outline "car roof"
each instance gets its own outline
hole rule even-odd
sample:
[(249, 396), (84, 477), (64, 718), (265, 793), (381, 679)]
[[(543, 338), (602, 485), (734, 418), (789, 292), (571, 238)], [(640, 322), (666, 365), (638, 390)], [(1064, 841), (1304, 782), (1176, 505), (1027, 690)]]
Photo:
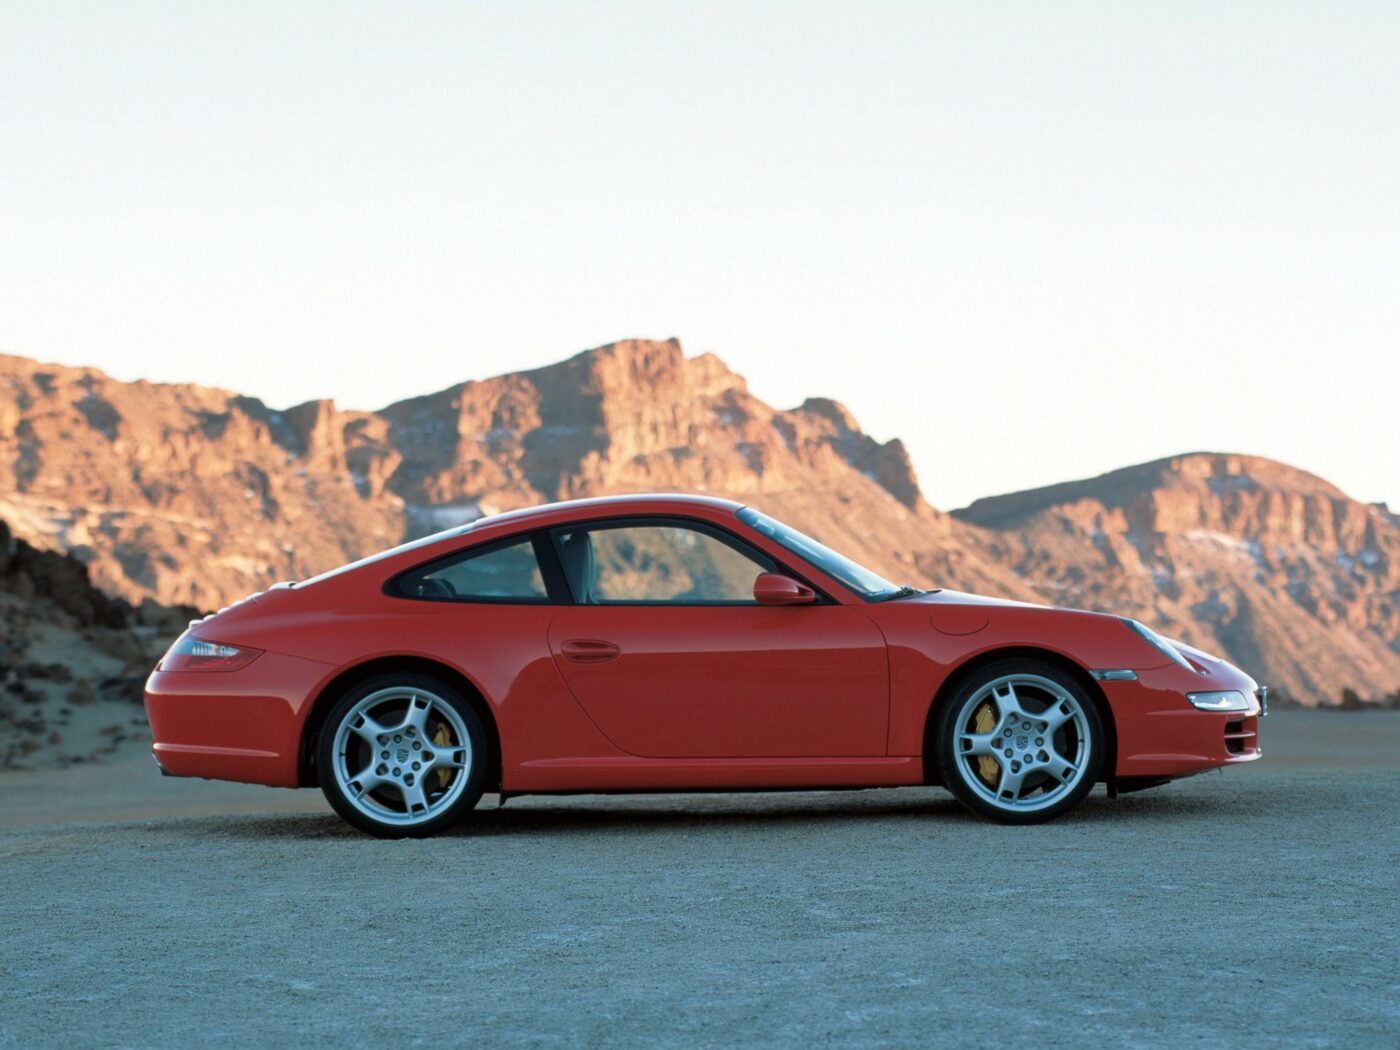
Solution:
[(527, 507), (491, 515), (472, 523), (479, 528), (509, 523), (513, 524), (539, 518), (558, 520), (570, 520), (600, 513), (610, 515), (632, 511), (643, 513), (661, 513), (700, 509), (735, 512), (744, 505), (736, 501), (709, 496), (673, 493), (643, 493), (583, 498)]

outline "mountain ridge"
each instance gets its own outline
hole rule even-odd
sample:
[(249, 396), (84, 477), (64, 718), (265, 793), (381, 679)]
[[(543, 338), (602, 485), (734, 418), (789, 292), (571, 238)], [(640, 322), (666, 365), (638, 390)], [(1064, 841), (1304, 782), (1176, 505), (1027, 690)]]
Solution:
[(1333, 697), (1364, 687), (1376, 698), (1400, 690), (1400, 530), (1386, 507), (1352, 501), (1334, 485), (1303, 470), (1258, 456), (1199, 452), (1164, 458), (1086, 479), (976, 501), (953, 516), (982, 529), (989, 558), (1011, 568), (1043, 594), (1083, 608), (1129, 610), (1156, 629), (1206, 649), (1224, 652), (1294, 695)]
[(216, 607), (279, 579), (303, 577), (394, 543), (484, 513), (577, 496), (664, 490), (704, 492), (754, 502), (896, 580), (1130, 613), (1189, 642), (1222, 651), (1300, 699), (1335, 699), (1344, 687), (1380, 697), (1400, 687), (1400, 521), (1385, 508), (1357, 503), (1322, 478), (1272, 460), (1235, 453), (1184, 453), (1074, 481), (981, 499), (949, 514), (930, 506), (902, 441), (876, 442), (838, 400), (813, 396), (792, 409), (774, 408), (752, 394), (744, 378), (711, 353), (690, 357), (674, 340), (621, 340), (538, 368), (459, 383), (371, 411), (342, 409), (324, 398), (278, 410), (236, 392), (186, 383), (121, 382), (96, 370), (0, 355), (0, 517), (32, 545), (73, 553), (105, 591), (125, 598)]
[[(1228, 486), (1232, 477), (1241, 477), (1240, 468), (1250, 469), (1249, 481), (1255, 483), (1261, 470), (1274, 488), (1324, 493), (1334, 498), (1349, 499), (1342, 491), (1317, 475), (1274, 459), (1248, 453), (1196, 450), (1117, 468), (1092, 477), (1072, 480), (979, 498), (966, 506), (949, 512), (963, 520), (985, 525), (1004, 515), (1014, 516), (1017, 508), (1038, 498), (1044, 500), (1059, 496), (1059, 502), (1069, 501), (1078, 493), (1106, 487), (1121, 492), (1132, 481), (1152, 481), (1151, 487), (1160, 488), (1180, 476), (1206, 477)], [(1307, 484), (1280, 484), (1286, 480)], [(1233, 472), (1228, 468), (1232, 463), (1236, 468)]]

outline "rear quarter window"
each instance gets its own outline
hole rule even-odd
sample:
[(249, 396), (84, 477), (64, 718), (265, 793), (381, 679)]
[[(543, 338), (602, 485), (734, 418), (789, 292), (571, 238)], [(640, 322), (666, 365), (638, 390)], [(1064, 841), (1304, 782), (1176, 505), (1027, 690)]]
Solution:
[(401, 597), (424, 600), (454, 601), (537, 602), (548, 601), (548, 592), (532, 541), (526, 538), (481, 550), (469, 550), (420, 566), (401, 575), (391, 584), (390, 592)]

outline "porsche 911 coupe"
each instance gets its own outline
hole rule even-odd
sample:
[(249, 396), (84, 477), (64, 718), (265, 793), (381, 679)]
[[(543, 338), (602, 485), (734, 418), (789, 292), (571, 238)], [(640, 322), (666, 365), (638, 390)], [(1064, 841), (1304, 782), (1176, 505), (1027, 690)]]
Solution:
[(1113, 794), (1260, 757), (1257, 720), (1266, 711), (1266, 691), (1232, 665), (1122, 617), (897, 585), (750, 506), (697, 496), (632, 496), (577, 500), (482, 518), (306, 580), (274, 587), (191, 624), (148, 678), (145, 697), (156, 761), (164, 774), (294, 787), (319, 786), (340, 816), (365, 832), (385, 837), (428, 836), (461, 820), (488, 791), (500, 794), (816, 789), (941, 785), (978, 814), (1013, 824), (1048, 820), (1075, 806), (1100, 781)]

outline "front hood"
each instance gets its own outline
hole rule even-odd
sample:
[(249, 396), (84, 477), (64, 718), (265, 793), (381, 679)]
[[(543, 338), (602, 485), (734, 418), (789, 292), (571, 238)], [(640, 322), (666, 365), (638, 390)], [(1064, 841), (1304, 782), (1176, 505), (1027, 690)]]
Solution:
[(951, 604), (992, 608), (1004, 608), (1049, 610), (1079, 613), (1080, 610), (1003, 598), (993, 597), (947, 589), (939, 589), (905, 601), (929, 604)]
[(945, 590), (907, 600), (927, 613), (930, 625), (942, 635), (966, 638), (977, 636), (977, 646), (1027, 646), (1052, 649), (1074, 659), (1086, 668), (1125, 668), (1137, 670), (1159, 667), (1172, 661), (1140, 637), (1118, 615)]

